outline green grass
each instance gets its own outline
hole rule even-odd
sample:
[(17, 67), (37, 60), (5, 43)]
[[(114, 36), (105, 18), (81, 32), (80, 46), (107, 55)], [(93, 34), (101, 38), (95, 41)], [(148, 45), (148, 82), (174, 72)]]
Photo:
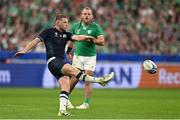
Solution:
[[(129, 119), (133, 118), (140, 119), (180, 119), (180, 89), (93, 89), (93, 98), (91, 99), (91, 103), (90, 109), (86, 110), (79, 110), (75, 109), (70, 111), (73, 115), (72, 119), (115, 119), (122, 119), (126, 118)], [(0, 88), (0, 119), (22, 119), (20, 118), (29, 119), (57, 119), (61, 117), (57, 117), (58, 107), (58, 99), (59, 89), (51, 89), (29, 88)], [(71, 96), (71, 100), (74, 105), (78, 105), (82, 102), (83, 98), (83, 89), (76, 89)], [(63, 118), (67, 117), (62, 117)]]

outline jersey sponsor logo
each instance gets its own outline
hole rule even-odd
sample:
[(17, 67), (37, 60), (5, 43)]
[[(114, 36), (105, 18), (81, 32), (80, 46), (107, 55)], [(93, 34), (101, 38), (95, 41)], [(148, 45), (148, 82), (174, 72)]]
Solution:
[(89, 33), (87, 34), (91, 34), (91, 30), (86, 31)]
[(11, 75), (9, 70), (0, 70), (0, 85), (1, 83), (6, 84), (11, 82)]

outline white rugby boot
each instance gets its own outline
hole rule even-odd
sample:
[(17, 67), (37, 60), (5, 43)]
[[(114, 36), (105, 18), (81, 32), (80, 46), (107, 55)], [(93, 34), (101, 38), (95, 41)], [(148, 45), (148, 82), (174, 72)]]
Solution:
[(69, 99), (67, 102), (67, 108), (70, 109), (74, 109), (74, 107), (70, 101)]
[(78, 106), (76, 106), (76, 109), (83, 109), (81, 110), (85, 109), (88, 109), (89, 108), (89, 104), (88, 103), (84, 103)]
[(59, 111), (58, 114), (58, 116), (72, 116), (70, 112), (64, 111)]
[(114, 76), (114, 72), (109, 73), (111, 74), (105, 75), (104, 77), (96, 78), (99, 79), (100, 82), (98, 83), (102, 86), (106, 86), (108, 83), (109, 82), (110, 82)]

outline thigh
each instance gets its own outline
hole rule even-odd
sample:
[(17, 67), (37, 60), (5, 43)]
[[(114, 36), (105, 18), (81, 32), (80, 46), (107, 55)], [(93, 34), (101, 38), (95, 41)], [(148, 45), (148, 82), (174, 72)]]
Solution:
[(58, 59), (54, 59), (48, 63), (48, 68), (50, 71), (54, 76), (54, 78), (55, 76), (58, 81), (63, 75), (61, 70), (65, 63), (64, 60)]
[(84, 57), (84, 62), (83, 60), (84, 65), (84, 69), (82, 70), (91, 71), (95, 71), (96, 63), (96, 56), (92, 56), (90, 57)]
[(83, 62), (83, 57), (81, 56), (74, 55), (73, 57), (72, 66), (82, 70), (84, 69), (83, 65), (84, 67)]

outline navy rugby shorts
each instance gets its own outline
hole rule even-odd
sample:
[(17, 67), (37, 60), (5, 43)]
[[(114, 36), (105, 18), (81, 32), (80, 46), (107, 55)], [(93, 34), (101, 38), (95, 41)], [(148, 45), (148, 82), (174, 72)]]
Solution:
[(62, 70), (62, 67), (67, 63), (63, 60), (65, 59), (55, 58), (57, 57), (53, 57), (49, 58), (47, 62), (48, 66), (48, 68), (53, 75), (58, 81), (60, 77), (61, 79), (61, 77), (65, 75), (62, 74), (61, 68)]

